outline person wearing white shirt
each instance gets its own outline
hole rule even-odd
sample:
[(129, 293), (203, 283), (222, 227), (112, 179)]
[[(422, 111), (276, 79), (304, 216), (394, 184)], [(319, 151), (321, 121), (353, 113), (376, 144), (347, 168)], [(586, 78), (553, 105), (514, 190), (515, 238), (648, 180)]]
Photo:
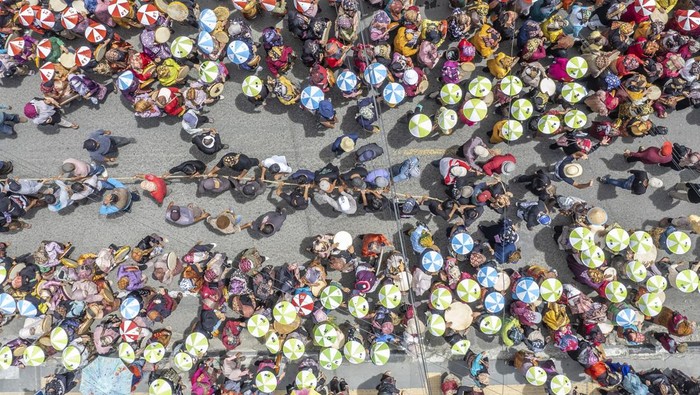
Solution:
[(265, 175), (266, 171), (270, 172), (275, 180), (279, 180), (283, 175), (287, 175), (293, 172), (292, 168), (288, 165), (287, 160), (285, 156), (279, 156), (275, 155), (265, 159), (261, 162), (262, 172), (261, 178), (265, 180)]

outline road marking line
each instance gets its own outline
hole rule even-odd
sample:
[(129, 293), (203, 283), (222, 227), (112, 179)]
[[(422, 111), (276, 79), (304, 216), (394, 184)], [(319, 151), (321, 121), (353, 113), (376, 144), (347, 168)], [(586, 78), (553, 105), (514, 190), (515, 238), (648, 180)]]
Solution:
[(397, 154), (404, 156), (425, 156), (442, 155), (446, 153), (449, 149), (400, 149)]

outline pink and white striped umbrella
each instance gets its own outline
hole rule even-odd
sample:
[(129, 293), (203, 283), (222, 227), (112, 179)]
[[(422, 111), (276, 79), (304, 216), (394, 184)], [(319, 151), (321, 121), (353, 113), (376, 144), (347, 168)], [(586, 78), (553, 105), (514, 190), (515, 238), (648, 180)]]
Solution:
[(693, 31), (697, 29), (700, 25), (700, 12), (693, 10), (677, 10), (675, 13), (677, 21), (678, 26), (683, 30), (687, 32)]
[(634, 0), (633, 7), (634, 11), (639, 15), (646, 17), (651, 15), (656, 9), (656, 0)]

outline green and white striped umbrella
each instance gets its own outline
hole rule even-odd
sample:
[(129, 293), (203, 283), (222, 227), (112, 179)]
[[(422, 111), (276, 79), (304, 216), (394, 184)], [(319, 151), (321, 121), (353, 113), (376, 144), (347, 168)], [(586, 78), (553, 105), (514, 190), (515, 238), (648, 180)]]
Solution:
[(277, 378), (274, 373), (268, 370), (263, 370), (256, 375), (255, 380), (255, 386), (260, 392), (265, 393), (273, 393), (277, 387)]
[(132, 346), (129, 343), (123, 342), (119, 344), (118, 350), (118, 354), (120, 358), (124, 363), (129, 364), (133, 363), (135, 360), (135, 353)]
[(305, 346), (303, 342), (296, 338), (290, 338), (285, 341), (282, 348), (284, 356), (291, 360), (296, 360), (300, 358), (304, 355), (305, 350)]
[(575, 250), (580, 251), (584, 251), (589, 249), (594, 246), (594, 236), (593, 232), (589, 229), (585, 227), (576, 227), (570, 231), (568, 240), (570, 244)]
[(145, 347), (144, 352), (144, 358), (147, 362), (152, 363), (157, 363), (161, 361), (165, 355), (165, 347), (159, 342), (152, 342)]
[(474, 302), (480, 299), (481, 295), (481, 288), (477, 281), (470, 279), (462, 279), (457, 285), (456, 289), (458, 297), (463, 301), (469, 303)]
[(341, 366), (343, 358), (342, 354), (339, 349), (333, 348), (325, 348), (320, 351), (319, 356), (319, 363), (321, 367), (327, 370), (336, 370)]
[(675, 231), (668, 235), (666, 242), (666, 247), (671, 253), (676, 254), (683, 254), (687, 253), (690, 249), (692, 244), (689, 236), (685, 233), (681, 231)]
[(582, 85), (578, 83), (574, 82), (570, 82), (563, 85), (561, 95), (566, 101), (572, 104), (575, 104), (582, 100), (586, 97), (587, 93), (586, 88)]
[(630, 237), (627, 231), (621, 228), (614, 228), (609, 231), (606, 236), (605, 240), (607, 248), (613, 252), (618, 253), (622, 251), (628, 247), (630, 243)]
[(200, 80), (206, 83), (212, 83), (217, 79), (219, 75), (219, 71), (218, 66), (215, 62), (211, 61), (205, 61), (200, 64), (199, 69), (199, 76)]
[(0, 266), (0, 284), (2, 284), (5, 280), (7, 277), (7, 270), (4, 266)]
[(377, 342), (372, 345), (370, 351), (370, 357), (373, 363), (378, 366), (382, 366), (386, 364), (389, 360), (391, 355), (391, 351), (387, 343), (383, 342)]
[(627, 263), (625, 267), (625, 273), (628, 279), (634, 282), (638, 283), (643, 282), (646, 278), (648, 273), (646, 268), (640, 261), (634, 260)]
[(469, 349), (471, 344), (469, 340), (465, 339), (462, 339), (453, 344), (451, 348), (451, 354), (457, 356), (465, 356)]
[(281, 324), (285, 325), (289, 325), (293, 323), (296, 319), (297, 315), (297, 311), (291, 303), (287, 301), (281, 301), (276, 304), (273, 309), (273, 317), (275, 321)]
[(279, 336), (276, 332), (273, 331), (268, 333), (265, 337), (265, 345), (269, 352), (273, 354), (278, 354), (281, 350), (281, 344)]
[(604, 252), (601, 248), (597, 246), (593, 246), (593, 247), (580, 253), (581, 260), (584, 265), (590, 268), (597, 268), (603, 265), (605, 261), (605, 256)]
[(427, 328), (430, 333), (435, 336), (441, 336), (445, 334), (446, 328), (446, 324), (445, 320), (441, 315), (437, 314), (429, 314), (427, 320)]
[(313, 331), (313, 336), (314, 344), (321, 347), (330, 347), (337, 343), (339, 336), (339, 332), (337, 328), (333, 325), (327, 322), (323, 322), (316, 325)]
[(155, 379), (149, 386), (149, 395), (172, 395), (173, 393), (172, 387), (169, 382), (163, 379)]
[(360, 318), (364, 318), (369, 312), (369, 305), (365, 297), (360, 295), (356, 295), (349, 299), (348, 304), (348, 309), (353, 317)]
[(578, 129), (583, 128), (586, 124), (588, 119), (585, 113), (579, 110), (573, 109), (568, 111), (564, 115), (564, 122), (569, 128), (574, 129)]
[(298, 372), (295, 379), (295, 384), (297, 388), (302, 389), (311, 389), (316, 388), (318, 382), (317, 378), (313, 372), (309, 369), (303, 369)]
[(453, 105), (459, 103), (463, 96), (462, 88), (459, 85), (451, 83), (443, 85), (440, 91), (440, 97), (443, 103), (449, 105)]
[(522, 91), (523, 87), (523, 82), (518, 76), (508, 75), (501, 80), (499, 86), (500, 90), (505, 94), (512, 97), (518, 95)]
[(380, 288), (379, 293), (379, 301), (381, 305), (389, 309), (397, 308), (401, 302), (401, 293), (399, 287), (393, 284), (385, 284)]
[(633, 252), (638, 253), (649, 252), (654, 246), (652, 237), (648, 233), (644, 231), (634, 231), (630, 236), (630, 242), (629, 247)]
[(554, 376), (550, 382), (550, 389), (553, 395), (569, 395), (572, 389), (572, 384), (569, 378), (562, 374)]
[(458, 116), (456, 111), (451, 109), (447, 109), (447, 110), (440, 112), (437, 118), (438, 125), (442, 131), (446, 131), (450, 130), (456, 126), (458, 122)]
[(529, 119), (533, 115), (534, 108), (531, 102), (527, 99), (517, 99), (511, 103), (510, 112), (513, 117), (517, 120), (522, 121)]
[(667, 279), (660, 275), (654, 275), (649, 278), (646, 282), (646, 287), (650, 292), (654, 292), (659, 293), (665, 291), (668, 285)]
[(521, 137), (524, 133), (524, 129), (520, 121), (514, 120), (507, 120), (503, 125), (501, 132), (505, 140), (510, 141), (515, 141)]
[(57, 325), (50, 333), (50, 342), (53, 348), (58, 351), (61, 351), (67, 347), (68, 343), (68, 335), (66, 331), (61, 327)]
[(549, 302), (557, 302), (561, 297), (563, 293), (563, 285), (558, 279), (554, 278), (550, 278), (544, 280), (540, 285), (540, 296), (544, 301)]
[(548, 135), (554, 134), (560, 127), (561, 123), (558, 117), (551, 114), (546, 114), (539, 118), (537, 125), (537, 129), (542, 133)]
[(269, 332), (270, 328), (270, 323), (268, 319), (264, 315), (260, 314), (255, 314), (248, 319), (247, 323), (246, 328), (251, 335), (257, 338), (265, 336)]
[(700, 280), (697, 273), (693, 270), (687, 269), (679, 272), (675, 279), (675, 287), (685, 293), (691, 293), (698, 289), (698, 285)]
[(475, 97), (464, 102), (464, 104), (462, 107), (462, 111), (464, 115), (469, 121), (474, 122), (478, 122), (486, 118), (488, 114), (488, 107), (484, 101)]
[(185, 341), (186, 350), (196, 356), (200, 357), (206, 354), (209, 346), (209, 342), (204, 334), (200, 332), (193, 332), (188, 335)]
[(14, 359), (12, 351), (8, 346), (3, 346), (0, 350), (0, 370), (4, 370), (9, 369), (12, 365), (13, 359)]
[(605, 295), (608, 300), (614, 303), (619, 303), (625, 300), (628, 294), (627, 289), (624, 284), (618, 281), (611, 281), (606, 285), (605, 290)]
[(242, 90), (244, 94), (248, 97), (254, 97), (260, 94), (262, 90), (263, 84), (262, 80), (258, 77), (254, 75), (251, 75), (246, 77), (243, 81), (242, 86)]
[(653, 317), (659, 314), (663, 306), (663, 301), (659, 294), (654, 292), (642, 295), (637, 302), (637, 306), (644, 315), (648, 316)]
[(437, 310), (446, 310), (452, 302), (452, 294), (450, 290), (446, 288), (442, 287), (437, 287), (431, 292), (430, 299), (432, 306)]
[(65, 347), (62, 353), (61, 360), (62, 364), (67, 370), (71, 371), (75, 370), (79, 368), (82, 361), (81, 351), (76, 347), (72, 345)]
[(179, 351), (181, 352), (177, 352), (173, 358), (173, 362), (176, 368), (181, 371), (186, 372), (190, 371), (194, 365), (194, 361), (191, 355), (183, 351)]
[(433, 125), (431, 119), (427, 115), (423, 114), (414, 114), (409, 121), (409, 131), (414, 137), (419, 138), (423, 138), (429, 135), (432, 131)]
[(45, 354), (42, 348), (38, 346), (34, 345), (29, 345), (25, 350), (23, 354), (23, 358), (25, 366), (33, 366), (31, 367), (39, 366), (44, 363), (45, 359)]
[(327, 286), (322, 290), (320, 294), (319, 299), (322, 305), (325, 309), (332, 310), (337, 309), (342, 303), (344, 298), (342, 289), (338, 286), (332, 284)]
[(579, 56), (571, 57), (567, 62), (566, 67), (566, 71), (569, 76), (574, 79), (578, 79), (583, 78), (586, 74), (588, 70), (588, 66), (587, 62), (584, 58)]
[(476, 76), (473, 80), (469, 82), (468, 89), (471, 94), (475, 97), (480, 98), (486, 96), (491, 91), (492, 87), (492, 83), (488, 78), (481, 76)]
[(494, 335), (498, 333), (501, 329), (502, 325), (502, 321), (500, 317), (493, 315), (489, 315), (482, 318), (480, 322), (480, 329), (482, 333), (489, 335)]
[(353, 364), (359, 364), (365, 361), (366, 357), (366, 350), (364, 346), (360, 342), (353, 340), (346, 342), (343, 348), (343, 353), (347, 361)]
[(176, 37), (171, 44), (171, 53), (173, 57), (180, 58), (184, 58), (188, 56), (192, 51), (194, 46), (194, 42), (191, 38), (184, 36)]
[(526, 378), (528, 382), (532, 385), (537, 386), (541, 386), (545, 384), (547, 380), (547, 375), (546, 371), (542, 368), (538, 366), (531, 366), (526, 373)]

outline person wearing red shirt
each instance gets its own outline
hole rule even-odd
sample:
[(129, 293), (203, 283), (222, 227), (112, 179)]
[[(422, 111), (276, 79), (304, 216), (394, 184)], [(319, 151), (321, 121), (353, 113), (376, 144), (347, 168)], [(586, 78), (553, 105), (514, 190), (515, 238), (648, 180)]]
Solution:
[(503, 155), (498, 155), (494, 156), (485, 163), (482, 167), (483, 171), (486, 175), (491, 176), (494, 174), (504, 174), (506, 175), (512, 173), (515, 169), (516, 158), (511, 154), (505, 154)]
[(159, 204), (162, 204), (167, 193), (167, 187), (164, 179), (155, 175), (151, 174), (147, 174), (143, 176), (144, 180), (140, 183), (140, 187), (144, 190), (148, 192), (153, 199)]

